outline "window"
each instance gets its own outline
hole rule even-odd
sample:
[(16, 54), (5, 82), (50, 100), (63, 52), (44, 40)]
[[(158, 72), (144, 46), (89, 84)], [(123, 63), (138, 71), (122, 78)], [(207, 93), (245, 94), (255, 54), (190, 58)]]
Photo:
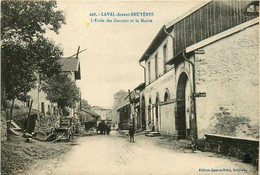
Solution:
[(150, 96), (149, 100), (148, 111), (148, 120), (151, 125), (152, 115), (151, 117), (152, 113), (152, 100)]
[(44, 113), (45, 113), (44, 102), (42, 102), (41, 105), (41, 112)]
[(150, 60), (148, 63), (148, 82), (151, 83), (151, 69)]
[(167, 70), (166, 69), (167, 53), (167, 42), (163, 47), (163, 64), (164, 68), (164, 72), (165, 74)]
[(164, 102), (171, 100), (170, 99), (169, 90), (167, 88), (164, 96)]
[(52, 109), (51, 113), (55, 115), (56, 115), (55, 111), (55, 107), (52, 107)]
[(48, 106), (48, 111), (49, 115), (51, 111), (51, 108), (49, 104)]
[(30, 107), (30, 99), (28, 99), (25, 103), (24, 107), (25, 106), (26, 107)]
[(159, 76), (158, 71), (158, 54), (156, 54), (155, 57), (155, 78), (158, 78), (158, 74)]

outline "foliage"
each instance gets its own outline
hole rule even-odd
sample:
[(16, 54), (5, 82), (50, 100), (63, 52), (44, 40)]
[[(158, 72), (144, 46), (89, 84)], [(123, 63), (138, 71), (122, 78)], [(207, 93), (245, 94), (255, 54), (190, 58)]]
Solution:
[(5, 82), (6, 87), (7, 99), (17, 98), (22, 100), (26, 100), (26, 95), (30, 90), (36, 86), (35, 82), (37, 79), (37, 71), (41, 76), (39, 77), (43, 80), (60, 71), (60, 65), (58, 61), (62, 53), (61, 49), (53, 44), (55, 43), (41, 37), (31, 44), (24, 46), (20, 44), (16, 45), (9, 42), (4, 42), (2, 46), (2, 77)]
[(58, 34), (58, 31), (65, 22), (65, 17), (62, 10), (56, 10), (58, 4), (54, 1), (19, 1), (7, 0), (1, 2), (1, 8), (2, 18), (1, 22), (2, 32), (2, 40), (6, 34), (14, 33), (25, 38), (30, 38), (39, 34), (45, 33), (47, 28), (48, 29), (52, 30)]
[(226, 109), (222, 107), (220, 107), (220, 112), (216, 113), (211, 119), (211, 120), (213, 124), (211, 124), (211, 129), (212, 133), (217, 134), (231, 136), (240, 136), (242, 135), (237, 133), (242, 132), (245, 134), (242, 136), (250, 136), (257, 137), (255, 136), (259, 133), (255, 133), (255, 128), (250, 125), (250, 121), (249, 118), (240, 116), (232, 116), (232, 114)]
[(124, 91), (125, 90), (121, 90), (117, 92), (116, 92), (113, 97), (114, 97), (114, 104), (113, 108), (118, 109), (116, 108), (121, 107), (129, 102), (129, 101), (128, 99), (124, 99), (128, 96), (128, 92)]
[[(19, 108), (15, 107), (14, 106), (13, 112), (13, 116), (12, 120), (20, 127), (24, 129), (23, 127), (24, 125), (25, 120), (28, 118), (29, 108), (24, 107), (20, 106)], [(37, 114), (37, 111), (33, 109), (31, 111), (31, 115), (33, 114)], [(10, 117), (10, 112), (9, 115)], [(7, 119), (9, 119), (8, 117)]]
[(61, 73), (53, 76), (46, 81), (45, 82), (42, 87), (43, 91), (45, 91), (47, 95), (47, 99), (51, 101), (52, 102), (57, 102), (59, 108), (65, 109), (65, 107), (75, 107), (76, 102), (79, 102), (80, 100), (80, 94), (79, 90), (76, 85), (75, 82), (70, 79), (67, 74), (63, 74)]
[(93, 121), (93, 119), (91, 115), (86, 113), (87, 112), (79, 111), (81, 112), (76, 112), (76, 114), (77, 114), (82, 125), (86, 124), (85, 123), (85, 122), (92, 121)]
[(56, 73), (60, 72), (60, 66), (57, 60), (62, 56), (62, 51), (60, 47), (56, 46), (54, 42), (44, 37), (46, 29), (52, 30), (57, 33), (63, 23), (65, 25), (65, 17), (62, 11), (55, 10), (56, 6), (56, 1), (1, 1), (1, 34), (2, 44), (1, 48), (2, 58), (1, 56), (2, 67), (1, 71), (2, 77), (1, 81), (5, 82), (7, 99), (12, 99), (17, 98), (21, 100), (26, 100), (29, 91), (36, 86), (37, 75), (36, 72), (40, 74), (40, 78), (44, 80)]
[(88, 101), (83, 99), (81, 101), (81, 108), (84, 109), (89, 109), (90, 110), (91, 109), (91, 105), (87, 103), (89, 102)]

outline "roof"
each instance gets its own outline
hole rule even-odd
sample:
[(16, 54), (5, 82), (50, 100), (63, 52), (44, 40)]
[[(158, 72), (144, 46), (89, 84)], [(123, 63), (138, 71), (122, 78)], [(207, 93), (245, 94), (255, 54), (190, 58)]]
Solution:
[(141, 62), (148, 59), (151, 54), (156, 50), (164, 39), (168, 36), (165, 32), (164, 29), (169, 33), (173, 30), (174, 23), (175, 24), (189, 15), (203, 6), (212, 1), (213, 0), (207, 0), (209, 1), (204, 1), (190, 10), (189, 10), (180, 16), (175, 19), (171, 21), (167, 24), (162, 26), (162, 27), (156, 36), (147, 49), (140, 59), (139, 62)]
[(95, 117), (100, 117), (100, 115), (90, 110), (86, 109), (82, 109), (82, 111)]
[[(234, 1), (230, 0), (226, 1), (219, 1), (207, 0), (201, 2), (193, 8), (187, 11), (167, 24), (163, 26), (142, 56), (139, 61), (140, 62), (145, 61), (149, 59), (150, 55), (154, 53), (161, 44), (163, 40), (169, 36), (165, 33), (172, 33), (174, 40), (173, 57), (181, 55), (183, 51), (187, 47), (204, 40), (217, 34), (227, 30), (236, 26), (259, 16), (259, 13), (253, 13), (251, 17), (245, 15), (244, 12), (247, 7), (252, 4), (257, 5), (260, 3), (258, 1), (254, 1), (250, 2), (250, 0), (240, 1)], [(223, 10), (219, 10), (221, 6)], [(214, 11), (214, 15), (210, 15), (213, 13)]]
[(62, 71), (67, 72), (67, 71), (71, 72), (69, 71), (77, 72), (79, 69), (79, 59), (75, 58), (62, 58), (61, 57), (60, 62), (62, 66)]
[(141, 83), (141, 84), (137, 86), (134, 90), (140, 90), (140, 91), (144, 89), (145, 87), (145, 83)]
[[(151, 54), (158, 48), (161, 43), (167, 36), (167, 35), (164, 30), (165, 26), (165, 24), (160, 30), (149, 46), (140, 59), (139, 62), (141, 62), (148, 59)], [(168, 30), (166, 29), (169, 34), (171, 32), (173, 28), (169, 28)]]
[(188, 16), (204, 6), (205, 5), (212, 1), (213, 0), (205, 0), (207, 1), (202, 1), (201, 3), (189, 10), (184, 13), (178, 17), (166, 24), (166, 27), (167, 29), (171, 27), (175, 24)]
[(128, 103), (121, 106), (117, 109), (117, 113), (118, 112), (121, 110), (130, 106), (130, 105), (129, 101)]
[(95, 110), (102, 110), (107, 111), (105, 110), (109, 110), (111, 109), (107, 109), (99, 106), (94, 106), (90, 109)]

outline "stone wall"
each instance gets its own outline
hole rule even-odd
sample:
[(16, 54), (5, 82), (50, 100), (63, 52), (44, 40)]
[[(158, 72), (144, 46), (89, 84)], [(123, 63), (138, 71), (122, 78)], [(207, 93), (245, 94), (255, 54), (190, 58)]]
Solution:
[[(203, 137), (205, 133), (211, 133), (210, 125), (213, 129), (217, 121), (215, 117), (224, 111), (228, 116), (235, 117), (245, 117), (249, 119), (251, 126), (259, 126), (259, 69), (259, 36), (259, 25), (257, 24), (232, 35), (215, 42), (203, 48), (205, 54), (195, 54), (196, 66), (196, 92), (206, 92), (207, 97), (197, 98), (197, 112), (199, 136)], [(244, 131), (240, 132), (236, 131), (238, 136), (246, 136)]]
[(227, 156), (235, 157), (241, 160), (246, 163), (251, 163), (256, 166), (258, 166), (259, 148), (259, 142), (258, 140), (248, 139), (243, 138), (231, 137), (217, 135), (213, 135), (209, 134), (211, 135), (205, 135), (206, 139), (205, 139), (203, 151), (207, 151), (212, 152), (223, 154)]

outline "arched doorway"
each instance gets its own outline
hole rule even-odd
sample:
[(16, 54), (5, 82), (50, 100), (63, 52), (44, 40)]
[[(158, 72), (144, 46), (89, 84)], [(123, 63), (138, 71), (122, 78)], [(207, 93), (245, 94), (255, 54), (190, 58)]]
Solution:
[(177, 108), (176, 123), (176, 127), (178, 134), (178, 139), (186, 139), (186, 134), (187, 136), (186, 129), (186, 111), (185, 113), (186, 108), (185, 104), (186, 94), (186, 88), (188, 77), (184, 72), (180, 75), (177, 87)]
[(142, 130), (146, 130), (146, 122), (145, 107), (145, 98), (143, 95), (142, 97), (141, 101), (142, 99), (141, 104), (142, 102), (141, 107), (141, 112), (142, 122), (141, 120), (142, 124)]
[(156, 99), (155, 114), (155, 121), (156, 119), (155, 123), (156, 121), (156, 125), (155, 128), (156, 126), (156, 131), (159, 131), (159, 95), (157, 92)]

